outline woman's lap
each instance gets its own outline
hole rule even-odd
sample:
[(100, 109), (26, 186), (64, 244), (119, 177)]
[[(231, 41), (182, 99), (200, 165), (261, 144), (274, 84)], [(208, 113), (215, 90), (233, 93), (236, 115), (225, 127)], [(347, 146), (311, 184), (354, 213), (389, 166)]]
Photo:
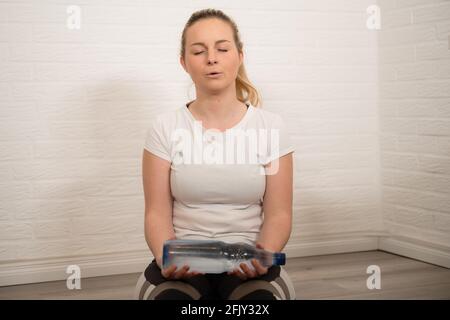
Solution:
[[(145, 277), (150, 286), (145, 290), (151, 290), (146, 295), (147, 299), (156, 299), (159, 295), (164, 296), (163, 292), (167, 290), (177, 290), (188, 295), (193, 299), (217, 299), (226, 300), (253, 299), (261, 299), (270, 298), (276, 299), (273, 295), (267, 294), (270, 292), (276, 295), (280, 298), (279, 290), (275, 282), (279, 282), (280, 272), (280, 266), (273, 266), (269, 268), (268, 273), (258, 277), (246, 280), (242, 280), (238, 277), (234, 275), (228, 275), (227, 273), (198, 275), (190, 278), (177, 280), (168, 280), (161, 275), (161, 270), (154, 259), (145, 270)], [(164, 294), (167, 297), (173, 296), (175, 300), (176, 295)]]

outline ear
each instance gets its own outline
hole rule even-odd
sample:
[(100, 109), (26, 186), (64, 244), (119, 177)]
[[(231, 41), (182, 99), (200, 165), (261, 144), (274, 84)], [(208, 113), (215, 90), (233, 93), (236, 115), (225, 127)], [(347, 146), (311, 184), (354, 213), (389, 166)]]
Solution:
[(185, 71), (187, 72), (187, 71), (186, 67), (185, 62), (182, 56), (180, 56), (180, 63)]
[(239, 61), (239, 66), (241, 66), (243, 62), (244, 58), (244, 56), (243, 52), (239, 52), (239, 59), (240, 63)]

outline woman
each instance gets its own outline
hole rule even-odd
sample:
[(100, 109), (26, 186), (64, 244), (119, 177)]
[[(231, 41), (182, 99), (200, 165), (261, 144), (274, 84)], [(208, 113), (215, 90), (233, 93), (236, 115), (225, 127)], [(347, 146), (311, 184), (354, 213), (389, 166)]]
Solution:
[[(197, 98), (176, 110), (163, 113), (152, 121), (145, 142), (143, 160), (143, 179), (145, 198), (145, 232), (146, 240), (155, 258), (145, 270), (147, 285), (141, 292), (141, 298), (152, 299), (286, 299), (286, 294), (279, 291), (285, 287), (279, 266), (265, 267), (254, 259), (251, 267), (244, 264), (232, 272), (220, 274), (201, 274), (189, 271), (189, 266), (172, 266), (162, 270), (162, 250), (164, 241), (171, 239), (215, 239), (230, 243), (245, 242), (272, 252), (281, 252), (290, 237), (292, 217), (292, 156), (293, 148), (280, 116), (257, 107), (260, 103), (259, 94), (247, 78), (243, 62), (243, 46), (235, 23), (220, 10), (207, 9), (193, 13), (182, 32), (180, 62), (195, 84)], [(246, 155), (257, 159), (256, 163), (242, 163), (233, 158), (223, 159), (233, 153), (235, 145), (223, 152), (224, 141), (233, 141), (230, 133), (240, 131), (258, 133), (270, 131), (275, 135), (266, 135), (266, 139), (252, 140), (237, 156)]]

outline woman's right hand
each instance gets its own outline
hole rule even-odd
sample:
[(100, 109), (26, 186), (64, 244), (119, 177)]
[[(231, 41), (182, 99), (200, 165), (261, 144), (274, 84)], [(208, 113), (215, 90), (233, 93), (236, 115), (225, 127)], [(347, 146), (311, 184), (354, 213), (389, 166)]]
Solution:
[(177, 269), (177, 265), (172, 265), (169, 267), (161, 270), (161, 273), (164, 278), (172, 280), (184, 279), (193, 277), (197, 275), (202, 274), (202, 275), (205, 273), (193, 272), (188, 272), (188, 271), (190, 267), (187, 265)]

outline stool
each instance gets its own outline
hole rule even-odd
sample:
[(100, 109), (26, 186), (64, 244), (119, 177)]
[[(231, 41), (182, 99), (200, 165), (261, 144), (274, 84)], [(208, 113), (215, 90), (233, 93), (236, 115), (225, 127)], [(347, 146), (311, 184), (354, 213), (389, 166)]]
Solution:
[[(295, 300), (296, 298), (295, 290), (292, 282), (287, 272), (280, 265), (280, 277), (279, 282), (272, 281), (270, 282), (276, 289), (279, 293), (281, 300)], [(134, 293), (133, 298), (136, 300), (146, 300), (155, 286), (146, 280), (145, 276), (145, 272), (142, 272), (137, 282)]]

